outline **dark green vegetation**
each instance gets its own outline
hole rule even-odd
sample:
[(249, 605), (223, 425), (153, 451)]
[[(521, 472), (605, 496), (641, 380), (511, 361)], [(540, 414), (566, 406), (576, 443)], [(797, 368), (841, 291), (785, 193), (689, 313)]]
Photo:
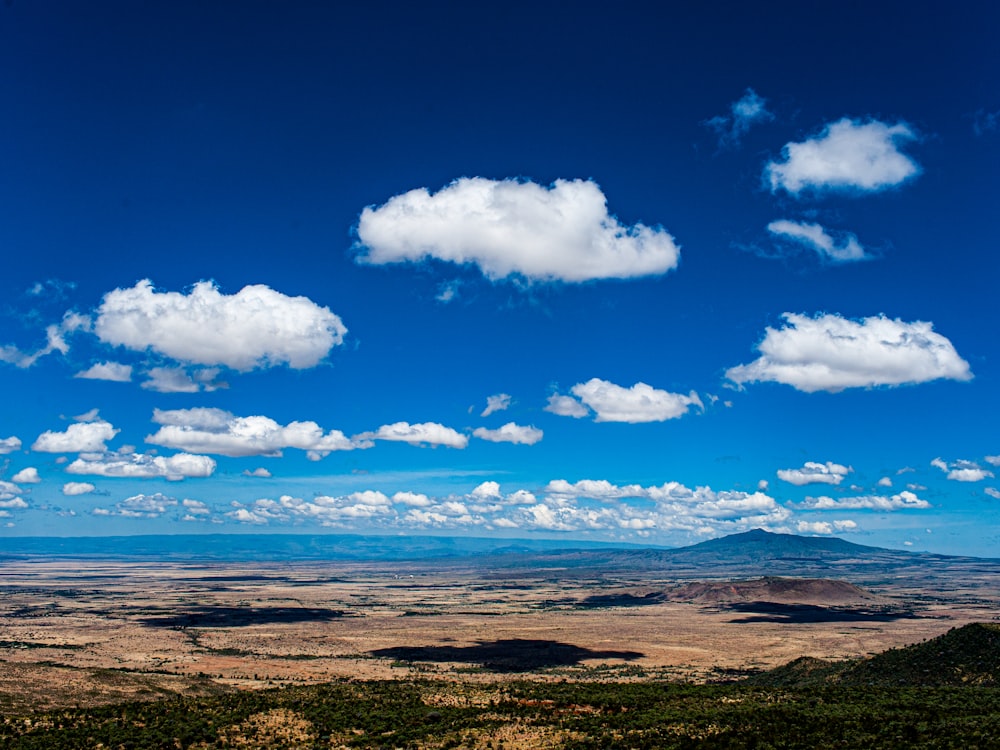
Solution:
[(811, 658), (798, 659), (785, 666), (751, 677), (748, 682), (762, 686), (799, 687), (822, 684), (833, 684), (859, 686), (985, 686), (995, 688), (1000, 686), (1000, 624), (976, 623), (954, 629), (941, 636), (922, 643), (887, 651), (862, 661), (829, 662)]
[[(516, 748), (539, 747), (590, 748), (996, 748), (1000, 728), (1000, 624), (972, 624), (920, 644), (888, 651), (861, 662), (832, 663), (806, 658), (739, 683), (695, 685), (649, 682), (620, 683), (518, 681), (496, 684), (432, 681), (343, 681), (321, 685), (56, 711), (6, 718), (0, 728), (0, 748), (298, 748), (341, 747), (370, 748)], [(505, 642), (495, 642), (493, 651), (476, 654), (482, 661), (497, 657)]]
[(335, 684), (232, 694), (213, 698), (179, 699), (32, 715), (31, 720), (8, 717), (0, 727), (0, 748), (129, 748), (300, 747), (415, 748), (422, 747), (709, 748), (995, 748), (1000, 732), (1000, 692), (992, 688), (873, 688), (829, 686), (796, 690), (755, 688), (735, 685), (703, 685), (513, 682), (492, 690), (450, 682), (341, 682)]

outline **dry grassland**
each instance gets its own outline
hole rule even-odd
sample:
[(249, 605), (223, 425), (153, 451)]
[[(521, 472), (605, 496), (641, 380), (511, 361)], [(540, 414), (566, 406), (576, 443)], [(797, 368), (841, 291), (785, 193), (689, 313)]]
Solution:
[(455, 678), (484, 687), (512, 676), (546, 679), (661, 679), (702, 681), (782, 664), (802, 655), (830, 658), (857, 657), (933, 637), (967, 622), (997, 619), (997, 591), (978, 581), (967, 590), (956, 584), (943, 599), (913, 584), (883, 586), (874, 592), (897, 612), (910, 608), (910, 615), (805, 621), (780, 613), (750, 614), (720, 605), (669, 600), (682, 581), (553, 571), (511, 579), (497, 578), (491, 571), (382, 564), (269, 564), (208, 566), (75, 561), (6, 563), (0, 566), (0, 709), (21, 710), (266, 686), (275, 684), (323, 682), (336, 678)]

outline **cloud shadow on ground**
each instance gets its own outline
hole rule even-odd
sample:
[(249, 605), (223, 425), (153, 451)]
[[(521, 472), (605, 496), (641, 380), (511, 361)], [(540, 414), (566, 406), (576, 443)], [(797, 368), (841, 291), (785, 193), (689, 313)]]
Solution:
[(327, 621), (344, 617), (345, 613), (340, 610), (321, 608), (289, 607), (248, 607), (202, 606), (163, 616), (149, 616), (140, 620), (144, 626), (158, 628), (212, 628), (239, 627), (264, 624), (315, 622)]
[(487, 642), (482, 641), (472, 646), (407, 646), (378, 649), (370, 652), (373, 656), (411, 662), (454, 662), (478, 665), (489, 671), (501, 673), (525, 672), (547, 667), (575, 665), (586, 659), (621, 659), (629, 661), (641, 658), (644, 654), (633, 651), (597, 651), (557, 641), (524, 639), (507, 639)]
[(912, 612), (905, 610), (888, 610), (876, 608), (833, 608), (807, 604), (793, 604), (757, 601), (759, 602), (742, 602), (726, 605), (726, 609), (736, 612), (751, 613), (751, 616), (733, 619), (730, 623), (774, 623), (793, 624), (843, 622), (890, 622), (902, 619), (911, 619), (919, 617)]

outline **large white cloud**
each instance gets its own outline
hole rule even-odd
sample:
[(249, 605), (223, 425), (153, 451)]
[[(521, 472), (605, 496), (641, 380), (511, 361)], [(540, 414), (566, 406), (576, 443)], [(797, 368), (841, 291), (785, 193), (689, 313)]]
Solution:
[(879, 191), (899, 184), (919, 174), (920, 168), (912, 159), (899, 151), (899, 145), (916, 139), (916, 135), (904, 122), (891, 125), (876, 120), (864, 121), (845, 118), (826, 126), (821, 133), (800, 143), (790, 142), (783, 147), (783, 162), (769, 162), (765, 169), (765, 176), (773, 192), (782, 189), (795, 196), (804, 190)]
[(176, 481), (188, 478), (202, 478), (212, 476), (216, 467), (215, 460), (207, 456), (179, 453), (168, 457), (143, 454), (100, 453), (98, 454), (85, 454), (72, 462), (66, 467), (66, 471), (71, 474), (126, 478), (164, 478), (171, 481)]
[(832, 314), (813, 317), (785, 312), (786, 325), (780, 329), (767, 328), (764, 339), (757, 347), (762, 356), (753, 362), (731, 368), (725, 373), (728, 379), (739, 385), (750, 382), (769, 381), (783, 383), (805, 392), (825, 391), (836, 392), (853, 387), (891, 386), (921, 383), (941, 378), (965, 381), (973, 377), (967, 362), (960, 357), (949, 339), (933, 331), (932, 323), (918, 321), (909, 323), (880, 316), (854, 321)]
[(220, 409), (194, 408), (175, 410), (154, 410), (153, 421), (161, 425), (158, 431), (145, 439), (148, 443), (195, 453), (206, 453), (236, 457), (259, 456), (279, 456), (284, 448), (296, 448), (310, 452), (313, 457), (322, 457), (333, 451), (370, 447), (370, 443), (353, 441), (338, 430), (324, 431), (314, 421), (296, 422), (283, 425), (266, 416), (239, 417)]
[(80, 422), (69, 425), (65, 432), (46, 431), (38, 437), (32, 446), (32, 450), (40, 452), (63, 453), (102, 452), (106, 450), (106, 441), (113, 439), (119, 431), (106, 421), (100, 420), (91, 422)]
[(368, 207), (362, 212), (357, 229), (362, 262), (377, 264), (419, 261), (430, 258), (461, 264), (476, 264), (489, 279), (519, 276), (530, 280), (580, 282), (597, 279), (638, 277), (662, 274), (678, 266), (679, 249), (667, 231), (638, 223), (627, 227), (608, 213), (605, 196), (595, 182), (579, 180), (558, 180), (548, 188), (532, 182), (478, 178), (460, 178), (434, 194), (422, 187), (394, 197), (380, 207)]
[(635, 423), (664, 421), (682, 416), (693, 406), (704, 408), (702, 403), (695, 391), (687, 395), (668, 392), (654, 388), (641, 382), (627, 388), (594, 377), (590, 381), (572, 386), (571, 392), (584, 404), (595, 412), (597, 422), (618, 422)]
[(149, 280), (142, 280), (131, 288), (117, 289), (105, 295), (94, 324), (94, 331), (103, 342), (138, 351), (150, 350), (179, 361), (205, 365), (224, 365), (239, 371), (285, 364), (297, 369), (313, 367), (325, 357), (332, 347), (341, 343), (346, 329), (337, 315), (304, 297), (290, 297), (262, 285), (247, 286), (233, 295), (223, 295), (211, 281), (196, 283), (188, 294), (156, 291)]
[(494, 442), (507, 442), (517, 444), (532, 445), (543, 439), (543, 431), (532, 426), (522, 426), (510, 421), (497, 429), (492, 430), (480, 427), (473, 431), (474, 436), (481, 439)]
[(889, 496), (883, 495), (873, 495), (837, 498), (832, 498), (828, 496), (810, 497), (800, 503), (795, 507), (808, 510), (830, 510), (863, 509), (885, 511), (891, 511), (905, 509), (923, 509), (930, 508), (931, 504), (909, 491), (903, 491), (898, 494)]
[(411, 424), (406, 421), (380, 426), (376, 431), (363, 433), (353, 439), (362, 441), (377, 440), (404, 442), (414, 445), (443, 445), (455, 448), (464, 449), (468, 444), (468, 437), (452, 429), (441, 424), (432, 422), (416, 424)]
[(829, 234), (824, 227), (816, 223), (776, 220), (768, 224), (767, 230), (780, 238), (790, 240), (816, 252), (821, 259), (836, 263), (846, 263), (871, 259), (857, 240), (855, 235), (846, 232), (839, 240)]
[(839, 485), (845, 476), (854, 469), (831, 462), (822, 463), (814, 462), (805, 462), (802, 468), (794, 469), (783, 469), (776, 472), (779, 479), (797, 486), (820, 483), (834, 485)]

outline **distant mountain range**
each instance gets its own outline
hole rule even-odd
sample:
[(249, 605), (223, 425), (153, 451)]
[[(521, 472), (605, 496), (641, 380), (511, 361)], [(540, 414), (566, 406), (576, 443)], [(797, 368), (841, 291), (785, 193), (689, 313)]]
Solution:
[(552, 540), (406, 535), (308, 534), (199, 534), (195, 535), (151, 535), (96, 537), (11, 537), (0, 540), (0, 561), (41, 557), (180, 561), (261, 562), (324, 561), (386, 561), (471, 558), (535, 554), (563, 550), (570, 546), (575, 550), (614, 549), (644, 549), (643, 545)]
[(842, 579), (867, 584), (888, 580), (917, 579), (930, 574), (997, 575), (999, 561), (908, 552), (861, 545), (833, 537), (812, 537), (773, 533), (758, 529), (674, 549), (612, 543), (527, 539), (491, 539), (470, 537), (258, 534), (233, 534), (58, 538), (54, 537), (6, 538), (0, 544), (0, 561), (20, 559), (72, 559), (76, 558), (181, 562), (259, 562), (263, 563), (394, 562), (415, 566), (473, 569), (483, 575), (502, 578), (537, 575), (552, 576), (571, 570), (575, 575), (615, 573), (679, 579), (720, 579), (771, 576)]
[(1000, 572), (1000, 561), (980, 558), (948, 556), (888, 549), (857, 544), (834, 537), (810, 537), (769, 532), (757, 529), (674, 549), (619, 549), (561, 550), (537, 553), (497, 561), (497, 575), (510, 575), (515, 568), (550, 575), (560, 569), (573, 569), (580, 573), (600, 574), (615, 571), (627, 572), (635, 576), (662, 577), (666, 575), (679, 580), (722, 580), (760, 576), (781, 576), (807, 578), (835, 578), (875, 586), (890, 580), (897, 582), (927, 583), (928, 578), (958, 577), (970, 580), (978, 576), (996, 577)]

